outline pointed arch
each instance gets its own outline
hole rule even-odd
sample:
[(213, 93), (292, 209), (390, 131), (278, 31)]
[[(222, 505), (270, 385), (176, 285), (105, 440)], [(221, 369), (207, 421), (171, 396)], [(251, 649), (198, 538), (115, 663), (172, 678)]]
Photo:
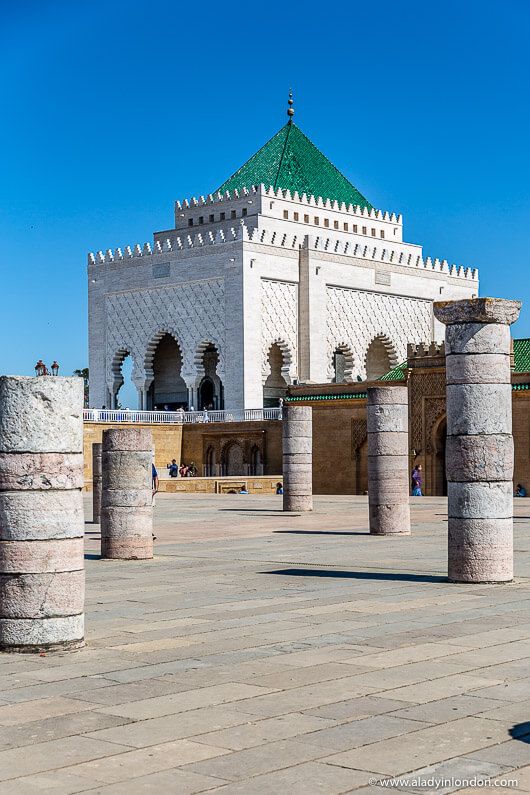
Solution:
[[(330, 367), (331, 367), (330, 376), (334, 381), (336, 383), (345, 383), (353, 381), (354, 355), (350, 346), (342, 342), (336, 345), (331, 358)], [(338, 354), (341, 358), (342, 372), (342, 376), (338, 381), (338, 369), (337, 358)]]
[(364, 367), (367, 380), (376, 380), (399, 364), (399, 362), (395, 347), (392, 341), (386, 334), (381, 333), (373, 336), (367, 348), (364, 359)]
[(221, 349), (216, 341), (212, 338), (202, 341), (197, 347), (194, 354), (196, 403), (196, 408), (200, 410), (205, 409), (222, 410), (224, 406), (224, 387), (222, 379), (223, 370)]
[(110, 371), (111, 377), (108, 385), (111, 407), (115, 409), (118, 398), (118, 394), (125, 382), (123, 371), (123, 364), (129, 356), (132, 364), (132, 378), (133, 382), (136, 369), (136, 359), (132, 352), (132, 346), (125, 344), (120, 344), (112, 356), (110, 362)]
[(270, 374), (270, 366), (269, 358), (272, 347), (277, 346), (280, 350), (282, 358), (281, 371), (281, 375), (288, 385), (292, 383), (291, 370), (293, 363), (293, 354), (289, 345), (283, 338), (277, 337), (269, 341), (268, 345), (265, 349), (262, 364), (262, 381), (264, 385)]
[(173, 339), (179, 348), (182, 358), (183, 356), (183, 349), (178, 337), (177, 332), (172, 328), (168, 326), (163, 326), (151, 336), (149, 343), (147, 345), (144, 357), (144, 368), (146, 380), (152, 380), (154, 377), (154, 372), (153, 367), (155, 355), (159, 344), (163, 337), (167, 335), (173, 338)]

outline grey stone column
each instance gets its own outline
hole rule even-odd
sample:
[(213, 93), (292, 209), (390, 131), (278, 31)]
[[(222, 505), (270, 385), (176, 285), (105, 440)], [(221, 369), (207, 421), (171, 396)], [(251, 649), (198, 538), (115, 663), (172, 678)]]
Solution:
[(510, 366), (510, 326), (518, 317), (521, 303), (491, 298), (479, 298), (459, 301), (434, 303), (434, 312), (437, 319), (446, 325), (447, 436), (446, 457), (446, 470), (448, 482), (448, 576), (452, 582), (504, 582), (513, 579), (513, 456), (511, 371)]
[(147, 559), (153, 557), (153, 537), (152, 476), (153, 448), (152, 433), (146, 429), (111, 429), (103, 431), (102, 457), (101, 554), (103, 558), (126, 559)]
[(7, 651), (65, 650), (84, 646), (84, 521), (82, 495), (83, 479), (83, 379), (45, 376), (35, 378), (4, 376), (0, 378), (0, 649)]
[(370, 533), (380, 535), (410, 535), (408, 432), (408, 387), (389, 383), (384, 386), (368, 387), (367, 416), (369, 520)]
[(101, 515), (102, 474), (102, 443), (93, 443), (92, 448), (92, 491), (93, 513), (93, 523), (99, 524)]
[(283, 468), (283, 511), (313, 511), (312, 486), (312, 408), (308, 406), (299, 406), (284, 402), (283, 408), (282, 429)]

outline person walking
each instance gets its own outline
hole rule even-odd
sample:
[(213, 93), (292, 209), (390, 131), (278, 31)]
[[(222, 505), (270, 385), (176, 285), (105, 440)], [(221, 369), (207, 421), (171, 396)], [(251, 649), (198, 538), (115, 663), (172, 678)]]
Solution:
[(411, 476), (411, 482), (412, 496), (423, 496), (422, 491), (422, 464), (414, 465)]

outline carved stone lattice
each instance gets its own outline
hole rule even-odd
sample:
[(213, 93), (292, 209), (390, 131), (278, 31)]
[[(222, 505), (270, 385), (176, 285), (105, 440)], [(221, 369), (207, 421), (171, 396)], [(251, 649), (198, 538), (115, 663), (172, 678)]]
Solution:
[(444, 395), (437, 397), (424, 397), (424, 429), (425, 451), (429, 454), (435, 452), (433, 440), (433, 431), (434, 427), (440, 418), (445, 414), (446, 408), (446, 400)]
[(410, 415), (409, 426), (410, 438), (409, 447), (418, 451), (426, 449), (425, 416), (424, 406), (426, 398), (430, 398), (436, 401), (442, 400), (443, 406), (442, 412), (445, 411), (445, 398), (438, 397), (445, 394), (445, 371), (429, 371), (423, 372), (413, 369), (410, 374), (409, 383), (409, 409)]
[(367, 438), (367, 418), (351, 419), (351, 442), (352, 458), (356, 458), (360, 448)]
[(328, 361), (332, 362), (333, 352), (340, 344), (346, 345), (352, 350), (354, 362), (353, 374), (366, 378), (365, 356), (368, 346), (373, 339), (380, 336), (388, 340), (392, 347), (398, 360), (403, 361), (406, 357), (408, 341), (418, 343), (431, 338), (432, 332), (432, 303), (427, 300), (380, 294), (359, 290), (334, 287), (327, 287), (327, 337)]
[(285, 363), (289, 368), (290, 380), (297, 377), (296, 364), (298, 357), (298, 289), (296, 284), (266, 279), (262, 279), (261, 284), (262, 351), (262, 372), (264, 379), (268, 376), (270, 369), (268, 358), (270, 347), (276, 343), (280, 344)]
[(220, 354), (219, 373), (224, 369), (225, 333), (224, 279), (213, 279), (208, 281), (189, 282), (176, 286), (166, 286), (154, 289), (110, 294), (106, 299), (107, 333), (107, 381), (113, 381), (112, 362), (117, 350), (124, 348), (133, 356), (137, 380), (145, 377), (143, 367), (149, 345), (160, 330), (169, 331), (179, 343), (183, 357), (183, 373), (195, 374), (195, 356), (198, 346), (205, 341), (215, 344)]

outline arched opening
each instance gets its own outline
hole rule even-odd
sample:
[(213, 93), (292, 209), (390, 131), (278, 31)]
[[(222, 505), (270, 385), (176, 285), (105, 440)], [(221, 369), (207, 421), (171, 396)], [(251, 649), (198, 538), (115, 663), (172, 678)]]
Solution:
[(244, 475), (244, 459), (242, 447), (236, 442), (231, 442), (224, 452), (224, 473), (228, 476)]
[(268, 360), (270, 371), (265, 381), (263, 389), (263, 404), (264, 408), (276, 407), (280, 405), (280, 400), (285, 397), (287, 390), (287, 382), (284, 376), (284, 369), (286, 365), (283, 351), (278, 343), (274, 343), (270, 348), (268, 354)]
[(199, 389), (199, 409), (212, 409), (215, 404), (215, 388), (213, 382), (210, 377), (207, 376), (202, 379)]
[(126, 350), (121, 350), (113, 359), (112, 367), (114, 379), (113, 385), (112, 404), (112, 408), (119, 409), (136, 409), (138, 406), (138, 392), (132, 380), (132, 375), (134, 364), (131, 354)]
[(251, 469), (250, 474), (256, 476), (263, 475), (263, 464), (261, 452), (260, 448), (256, 445), (251, 448)]
[(167, 333), (160, 338), (154, 353), (152, 366), (154, 378), (148, 392), (148, 405), (149, 409), (169, 410), (173, 411), (181, 407), (186, 407), (188, 398), (186, 383), (181, 375), (182, 365), (182, 353), (179, 345), (171, 335)]
[(446, 451), (447, 425), (446, 417), (443, 417), (436, 426), (433, 433), (433, 450), (434, 448), (433, 463), (434, 466), (432, 486), (433, 486), (432, 494), (436, 496), (447, 496), (447, 483), (445, 457)]
[(224, 410), (224, 390), (222, 382), (217, 372), (217, 367), (219, 363), (219, 353), (217, 347), (212, 343), (208, 343), (203, 349), (200, 361), (200, 366), (204, 374), (199, 384), (197, 393), (198, 403), (197, 410)]
[(209, 446), (206, 452), (204, 469), (205, 469), (204, 475), (207, 477), (213, 477), (217, 475), (216, 466), (216, 452), (214, 446)]
[(382, 337), (376, 337), (368, 347), (366, 355), (366, 378), (369, 380), (376, 380), (391, 370), (394, 364), (391, 348), (389, 342)]

